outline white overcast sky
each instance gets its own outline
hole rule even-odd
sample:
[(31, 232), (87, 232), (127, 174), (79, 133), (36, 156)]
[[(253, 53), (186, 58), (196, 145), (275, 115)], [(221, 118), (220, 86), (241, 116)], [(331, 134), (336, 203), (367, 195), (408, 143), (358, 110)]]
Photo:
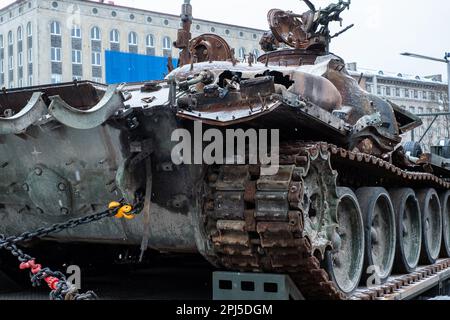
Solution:
[[(418, 60), (399, 56), (400, 52), (408, 51), (443, 58), (445, 52), (450, 52), (450, 1), (446, 0), (352, 0), (351, 10), (343, 12), (344, 26), (355, 22), (355, 27), (332, 42), (331, 50), (342, 57), (348, 62), (357, 62), (362, 67), (409, 74), (427, 75), (440, 73), (446, 75), (446, 66), (441, 63)], [(209, 0), (191, 0), (194, 12), (194, 17), (199, 18), (259, 28), (268, 29), (266, 15), (269, 9), (274, 8), (303, 12), (306, 7), (300, 0), (229, 0), (225, 1)], [(114, 0), (116, 4), (175, 14), (179, 14), (182, 0)], [(315, 0), (316, 7), (325, 6), (335, 0)], [(0, 0), (0, 8), (8, 4), (13, 0)], [(335, 23), (333, 31), (339, 30), (339, 24)]]

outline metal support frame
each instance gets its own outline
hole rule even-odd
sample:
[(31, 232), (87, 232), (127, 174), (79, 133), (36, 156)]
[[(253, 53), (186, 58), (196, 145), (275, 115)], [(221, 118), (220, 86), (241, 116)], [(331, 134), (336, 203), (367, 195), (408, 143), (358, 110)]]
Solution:
[(430, 123), (428, 127), (422, 136), (419, 141), (419, 143), (421, 143), (425, 137), (431, 129), (431, 128), (434, 124), (438, 118), (440, 116), (435, 116), (431, 123)]
[[(226, 300), (233, 301), (240, 300), (253, 301), (257, 300), (261, 301), (278, 300), (305, 300), (303, 295), (288, 275), (256, 273), (220, 272), (213, 272), (213, 300), (218, 301), (222, 301)], [(413, 284), (406, 285), (376, 300), (411, 300), (423, 298), (430, 298), (433, 296), (446, 296), (450, 295), (450, 269), (448, 268)], [(388, 282), (394, 282), (403, 277), (394, 275), (389, 278)], [(365, 289), (361, 288), (355, 292), (364, 293)]]
[(245, 300), (250, 301), (259, 300), (263, 301), (274, 300), (305, 300), (303, 296), (290, 277), (286, 275), (255, 273), (213, 272), (213, 300)]
[[(439, 113), (432, 113), (416, 114), (416, 116), (421, 117), (434, 117), (433, 121), (430, 124), (427, 128), (427, 129), (420, 139), (419, 142), (419, 143), (423, 141), (423, 140), (430, 130), (431, 128), (439, 117), (444, 116), (450, 116), (450, 112), (441, 112)], [(415, 130), (412, 130), (411, 133), (411, 141), (415, 141)]]

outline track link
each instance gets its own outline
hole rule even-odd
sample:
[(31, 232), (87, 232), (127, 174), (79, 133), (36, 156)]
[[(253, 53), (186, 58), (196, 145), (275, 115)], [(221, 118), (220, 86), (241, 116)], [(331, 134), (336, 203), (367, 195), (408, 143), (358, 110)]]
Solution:
[(244, 272), (288, 273), (307, 299), (334, 300), (368, 300), (381, 298), (392, 293), (407, 285), (411, 285), (450, 267), (450, 260), (446, 260), (391, 281), (380, 287), (357, 290), (352, 296), (347, 296), (338, 290), (321, 264), (323, 256), (312, 243), (309, 230), (305, 230), (305, 218), (308, 214), (304, 192), (303, 178), (311, 161), (321, 154), (329, 155), (336, 166), (350, 168), (355, 165), (373, 170), (372, 178), (389, 179), (390, 183), (401, 184), (424, 184), (442, 189), (450, 189), (450, 183), (445, 180), (428, 173), (416, 173), (404, 171), (388, 162), (370, 155), (352, 152), (324, 143), (291, 142), (280, 147), (280, 170), (278, 175), (273, 177), (261, 177), (259, 166), (231, 166), (211, 167), (207, 178), (208, 190), (204, 207), (205, 227), (212, 250), (211, 260), (228, 269)]

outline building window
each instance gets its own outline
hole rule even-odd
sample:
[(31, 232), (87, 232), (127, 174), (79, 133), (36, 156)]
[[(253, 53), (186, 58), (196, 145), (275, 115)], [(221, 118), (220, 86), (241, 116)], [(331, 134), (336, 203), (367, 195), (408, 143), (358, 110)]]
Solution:
[(72, 50), (72, 63), (75, 64), (81, 64), (82, 62), (82, 54), (81, 50)]
[(418, 91), (416, 90), (413, 91), (414, 97), (414, 99), (418, 99)]
[(61, 83), (62, 79), (62, 76), (59, 74), (52, 74), (51, 77), (51, 82), (52, 84), (56, 84)]
[(165, 26), (169, 25), (169, 22), (166, 18), (163, 23), (165, 24), (163, 25), (167, 25)]
[(214, 32), (217, 30), (213, 27), (211, 27), (211, 32), (215, 33)]
[(381, 95), (382, 93), (381, 86), (377, 86), (377, 95)]
[(128, 37), (128, 41), (129, 45), (131, 45), (136, 46), (137, 44), (137, 34), (134, 32), (130, 32)]
[(80, 26), (74, 25), (71, 32), (72, 38), (81, 38), (81, 30)]
[(410, 98), (410, 90), (409, 89), (405, 89), (405, 96), (406, 98)]
[(54, 62), (61, 62), (61, 48), (53, 47), (51, 49), (51, 61)]
[(111, 14), (112, 17), (116, 17), (117, 16), (117, 12), (116, 11), (112, 11)]
[(424, 100), (428, 100), (428, 92), (424, 91), (423, 92), (422, 96)]
[(172, 45), (171, 38), (169, 37), (164, 37), (163, 40), (163, 49), (166, 50), (170, 50), (172, 49)]
[(54, 20), (51, 24), (51, 35), (61, 35), (61, 30), (60, 23), (55, 21)]
[(9, 45), (13, 45), (13, 35), (11, 31), (8, 33), (8, 43)]
[(73, 81), (81, 81), (82, 79), (82, 77), (80, 76), (74, 76), (72, 77)]
[(370, 84), (366, 84), (366, 91), (370, 93), (372, 92), (372, 85)]
[(22, 41), (23, 39), (22, 27), (18, 27), (17, 34), (17, 41)]
[(53, 3), (52, 1), (52, 6), (53, 8), (57, 8), (58, 6), (58, 4), (55, 0)]
[(32, 63), (33, 62), (32, 49), (33, 48), (29, 48), (28, 51), (28, 63)]
[(240, 31), (242, 32), (239, 32), (239, 36), (242, 37), (244, 37), (244, 32)]
[(99, 52), (92, 52), (92, 65), (95, 66), (101, 66), (101, 53)]
[(0, 49), (3, 49), (4, 48), (3, 35), (0, 35)]
[(390, 96), (391, 94), (391, 88), (390, 87), (386, 87), (386, 96)]
[(228, 30), (225, 30), (225, 34), (228, 35), (230, 35), (230, 30), (226, 29)]
[(255, 39), (257, 39), (257, 35), (255, 34), (253, 34), (253, 39), (257, 40)]
[(246, 59), (245, 58), (246, 53), (245, 48), (241, 47), (239, 50), (239, 58), (242, 60)]
[(91, 40), (100, 40), (100, 29), (97, 27), (93, 27), (91, 30)]
[(31, 74), (28, 78), (28, 86), (33, 86), (33, 77)]
[(32, 26), (31, 22), (28, 22), (26, 30), (27, 30), (27, 36), (30, 37), (32, 36)]
[(10, 89), (13, 89), (14, 87), (14, 82), (10, 81), (9, 86)]
[(130, 20), (134, 20), (135, 18), (134, 14), (130, 14), (129, 18), (130, 16)]
[(23, 87), (23, 79), (19, 79), (18, 82), (18, 87), (20, 87), (18, 88)]
[(409, 108), (411, 113), (415, 114), (416, 112), (416, 108), (412, 106)]
[(151, 17), (147, 17), (147, 22), (150, 23), (152, 22), (152, 18)]
[(401, 96), (400, 92), (400, 88), (395, 88), (395, 93), (397, 97), (400, 97)]
[(23, 67), (23, 52), (19, 52), (18, 55), (18, 67)]
[(253, 52), (254, 55), (257, 59), (260, 55), (260, 53), (258, 49), (254, 49)]
[(14, 61), (13, 56), (10, 56), (8, 60), (8, 68), (11, 72), (14, 68)]
[(435, 92), (430, 92), (430, 100), (435, 101), (436, 99), (436, 97)]
[(98, 15), (98, 9), (97, 8), (93, 8), (92, 11), (92, 13), (96, 15), (97, 13)]
[(119, 31), (117, 29), (113, 29), (112, 31), (111, 29), (110, 36), (110, 42), (113, 43), (119, 43)]
[(155, 47), (154, 42), (154, 36), (152, 34), (148, 34), (150, 35), (147, 35), (146, 40), (146, 46), (150, 48), (154, 48)]
[(154, 36), (152, 34), (148, 34), (150, 35), (147, 35), (146, 40), (147, 55), (154, 56), (155, 54), (155, 47)]

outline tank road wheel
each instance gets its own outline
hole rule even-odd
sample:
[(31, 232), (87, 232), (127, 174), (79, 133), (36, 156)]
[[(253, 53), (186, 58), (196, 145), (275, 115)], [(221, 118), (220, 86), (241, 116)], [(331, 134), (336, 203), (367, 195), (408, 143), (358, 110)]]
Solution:
[(384, 283), (391, 274), (394, 262), (395, 256), (396, 232), (395, 215), (392, 203), (388, 192), (383, 188), (362, 188), (356, 191), (362, 213), (365, 230), (365, 260), (363, 272), (364, 272), (363, 279), (367, 280), (372, 275), (376, 272), (379, 280)]
[(418, 192), (417, 195), (419, 202), (422, 215), (422, 242), (421, 263), (426, 264), (435, 264), (441, 251), (442, 235), (442, 218), (440, 200), (437, 193), (434, 189), (426, 189)]
[(422, 235), (422, 225), (420, 207), (414, 191), (408, 188), (404, 188), (400, 189), (394, 189), (390, 190), (391, 197), (396, 217), (397, 234), (396, 247), (396, 254), (394, 266), (395, 271), (402, 274), (411, 273), (415, 270), (418, 265), (421, 251)]
[(325, 260), (325, 267), (330, 276), (331, 280), (336, 284), (337, 288), (347, 295), (351, 294), (358, 286), (363, 272), (364, 254), (364, 229), (362, 216), (356, 195), (349, 188), (337, 188), (337, 194), (339, 199), (339, 203), (337, 207), (337, 220), (339, 225), (333, 238), (333, 251), (326, 251)]
[(450, 258), (450, 191), (441, 194), (440, 197), (440, 201), (442, 208), (442, 215), (443, 235), (443, 244), (441, 254), (444, 258), (444, 256)]

